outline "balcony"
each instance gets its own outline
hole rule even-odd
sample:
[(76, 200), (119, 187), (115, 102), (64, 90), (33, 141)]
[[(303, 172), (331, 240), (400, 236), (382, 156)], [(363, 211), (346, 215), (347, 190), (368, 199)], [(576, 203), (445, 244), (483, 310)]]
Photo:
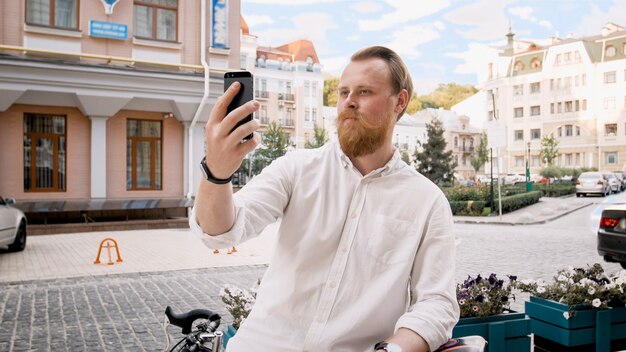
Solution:
[(269, 123), (269, 118), (267, 117), (261, 117), (259, 120), (260, 124), (263, 125), (268, 125)]
[(294, 94), (290, 93), (285, 93), (284, 95), (284, 99), (288, 101), (295, 101), (294, 98)]
[(263, 91), (255, 90), (255, 98), (268, 99), (268, 91)]
[(285, 118), (283, 127), (286, 127), (291, 128), (295, 127), (294, 124), (294, 120), (292, 119), (286, 119)]

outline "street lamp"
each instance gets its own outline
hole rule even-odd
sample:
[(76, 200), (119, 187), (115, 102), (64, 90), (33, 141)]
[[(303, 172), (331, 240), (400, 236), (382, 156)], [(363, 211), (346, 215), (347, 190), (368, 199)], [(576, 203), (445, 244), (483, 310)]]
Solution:
[(528, 192), (532, 191), (532, 185), (530, 181), (530, 156), (531, 158), (530, 149), (530, 142), (528, 142), (527, 145), (527, 149), (526, 168), (526, 192)]

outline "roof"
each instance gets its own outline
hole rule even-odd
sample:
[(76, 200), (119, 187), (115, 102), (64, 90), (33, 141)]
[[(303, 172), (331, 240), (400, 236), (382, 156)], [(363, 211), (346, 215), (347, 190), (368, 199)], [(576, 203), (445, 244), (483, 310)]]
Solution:
[(304, 39), (300, 39), (281, 46), (277, 47), (277, 49), (290, 53), (294, 56), (294, 61), (306, 62), (308, 56), (310, 56), (315, 64), (319, 64), (320, 63), (315, 49), (313, 44), (310, 40)]
[(240, 15), (240, 28), (243, 34), (250, 34), (249, 27), (246, 22), (242, 15)]

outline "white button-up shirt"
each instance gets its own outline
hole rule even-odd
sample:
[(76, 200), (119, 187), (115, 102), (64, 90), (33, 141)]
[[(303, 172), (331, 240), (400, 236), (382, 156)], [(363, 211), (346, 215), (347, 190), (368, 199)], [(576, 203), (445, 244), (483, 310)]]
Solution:
[[(254, 308), (228, 346), (228, 352), (311, 351), (373, 351), (374, 344), (391, 336), (395, 330), (404, 327), (419, 333), (433, 350), (448, 340), (459, 315), (454, 283), (455, 244), (451, 229), (452, 217), (449, 205), (443, 193), (432, 183), (401, 160), (398, 150), (385, 166), (363, 177), (343, 152), (336, 141), (318, 149), (293, 151), (276, 160), (235, 195), (236, 221), (230, 231), (219, 236), (203, 236), (204, 243), (211, 248), (225, 248), (257, 236), (268, 225), (282, 218), (272, 259), (261, 283)], [(193, 209), (190, 218), (190, 228), (197, 233), (201, 233)]]

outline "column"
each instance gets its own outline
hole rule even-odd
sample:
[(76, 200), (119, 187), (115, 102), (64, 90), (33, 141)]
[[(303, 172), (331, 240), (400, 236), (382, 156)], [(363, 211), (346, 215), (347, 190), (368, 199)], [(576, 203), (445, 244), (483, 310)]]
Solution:
[(91, 167), (90, 171), (91, 175), (91, 198), (106, 198), (107, 194), (106, 189), (106, 179), (107, 171), (106, 166), (107, 162), (106, 153), (106, 122), (109, 117), (107, 116), (89, 116), (91, 123), (91, 154), (90, 159)]

